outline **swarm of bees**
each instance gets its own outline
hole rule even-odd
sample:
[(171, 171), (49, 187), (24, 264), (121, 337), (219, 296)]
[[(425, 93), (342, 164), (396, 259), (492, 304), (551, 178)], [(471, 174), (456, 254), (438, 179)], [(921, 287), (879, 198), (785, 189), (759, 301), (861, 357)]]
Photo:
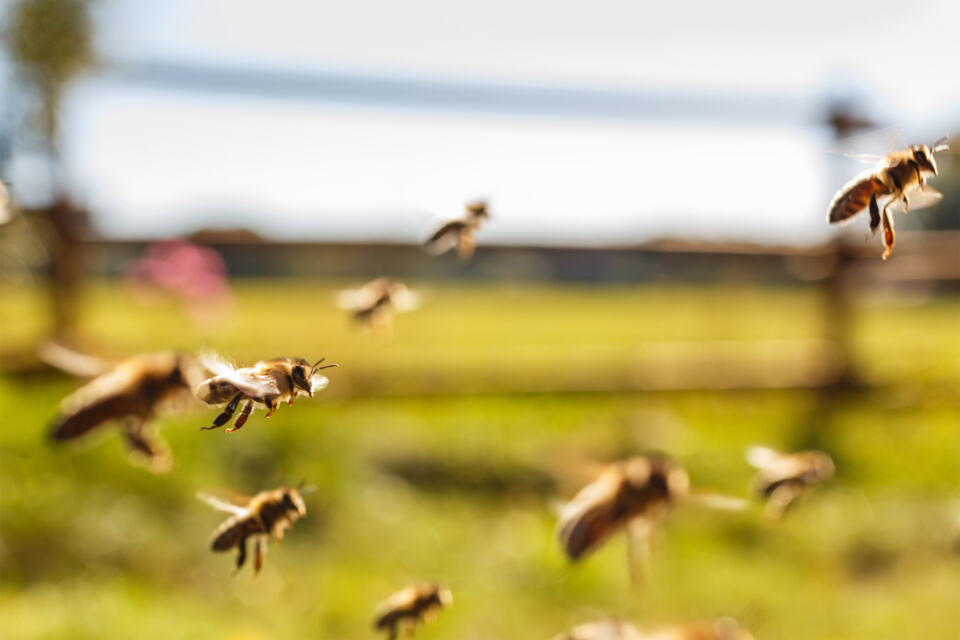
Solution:
[(236, 431), (244, 425), (255, 406), (262, 406), (268, 410), (267, 418), (272, 416), (281, 402), (285, 401), (291, 406), (298, 395), (312, 397), (314, 393), (325, 388), (329, 381), (320, 371), (337, 366), (336, 364), (322, 365), (324, 358), (312, 365), (303, 358), (281, 358), (259, 362), (249, 367), (237, 368), (215, 354), (205, 352), (200, 359), (203, 366), (216, 375), (201, 382), (194, 390), (196, 397), (210, 405), (225, 405), (223, 410), (205, 430), (220, 428), (228, 422), (243, 401), (243, 407), (228, 432)]
[(794, 501), (834, 475), (835, 468), (832, 458), (824, 452), (815, 450), (786, 454), (761, 446), (752, 446), (746, 452), (747, 462), (758, 471), (752, 482), (754, 489), (766, 502), (766, 515), (769, 520), (779, 520)]
[(416, 308), (419, 303), (418, 296), (404, 284), (385, 277), (381, 277), (371, 281), (356, 289), (341, 291), (338, 296), (339, 305), (350, 312), (354, 321), (369, 327), (372, 331), (390, 332), (392, 316), (395, 311), (408, 311)]
[(198, 498), (206, 502), (215, 508), (233, 514), (216, 529), (211, 540), (211, 550), (215, 552), (225, 552), (237, 547), (236, 571), (240, 570), (246, 562), (247, 554), (247, 539), (252, 537), (254, 545), (254, 575), (258, 574), (262, 567), (267, 539), (272, 538), (279, 543), (285, 531), (298, 519), (306, 515), (305, 503), (299, 490), (287, 487), (280, 487), (276, 489), (261, 492), (252, 497), (239, 496), (233, 501), (227, 501), (208, 494), (198, 494)]
[(452, 604), (452, 594), (446, 586), (438, 583), (421, 583), (410, 585), (388, 597), (385, 601), (378, 606), (374, 622), (374, 629), (386, 631), (388, 640), (395, 640), (398, 636), (399, 628), (402, 623), (408, 624), (411, 628), (417, 624), (425, 622), (434, 616), (442, 609), (448, 607)]
[[(883, 158), (878, 168), (858, 176), (837, 192), (829, 206), (828, 222), (834, 224), (846, 221), (866, 208), (870, 215), (869, 230), (874, 233), (882, 224), (885, 249), (881, 259), (887, 260), (896, 242), (891, 207), (902, 203), (905, 214), (911, 207), (915, 210), (934, 205), (943, 195), (926, 185), (927, 175), (937, 176), (939, 171), (933, 154), (949, 149), (944, 138), (931, 145), (914, 145), (906, 149), (896, 151)], [(886, 200), (881, 209), (880, 199)]]
[(426, 245), (427, 251), (433, 255), (439, 255), (456, 247), (460, 260), (468, 260), (472, 257), (476, 244), (474, 235), (482, 223), (490, 218), (486, 201), (478, 201), (466, 205), (464, 213), (461, 218), (447, 221), (436, 230), (427, 241)]

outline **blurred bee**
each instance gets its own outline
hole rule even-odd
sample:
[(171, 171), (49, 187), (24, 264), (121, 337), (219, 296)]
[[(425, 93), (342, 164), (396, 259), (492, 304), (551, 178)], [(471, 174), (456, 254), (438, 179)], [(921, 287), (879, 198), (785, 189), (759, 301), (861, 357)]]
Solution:
[(11, 209), (9, 197), (6, 187), (2, 181), (0, 181), (0, 225), (1, 225), (11, 220), (13, 215)]
[[(943, 195), (932, 188), (925, 188), (927, 174), (938, 175), (934, 153), (948, 149), (945, 138), (932, 145), (914, 145), (907, 149), (894, 152), (884, 158), (878, 168), (860, 175), (836, 193), (829, 207), (828, 221), (832, 224), (843, 222), (868, 207), (870, 215), (870, 231), (875, 232), (879, 226), (883, 227), (885, 250), (882, 256), (884, 260), (891, 254), (895, 243), (894, 226), (890, 206), (902, 202), (905, 214), (911, 207), (918, 209), (930, 206), (938, 202)], [(880, 209), (879, 198), (889, 198)]]
[(382, 276), (367, 283), (357, 289), (340, 291), (338, 301), (341, 307), (350, 311), (355, 321), (366, 325), (375, 331), (390, 331), (393, 311), (407, 311), (418, 307), (418, 296), (408, 289), (404, 284)]
[(83, 375), (97, 375), (91, 381), (64, 399), (60, 406), (60, 413), (53, 425), (51, 436), (58, 441), (69, 440), (82, 436), (111, 421), (120, 421), (126, 441), (131, 451), (144, 456), (153, 472), (162, 472), (169, 469), (172, 461), (169, 451), (163, 441), (149, 431), (149, 424), (161, 406), (178, 400), (185, 401), (193, 396), (189, 394), (192, 385), (203, 377), (192, 358), (172, 352), (138, 355), (111, 366), (92, 357), (76, 353), (57, 345), (47, 345), (41, 352), (41, 357), (49, 362), (61, 365), (65, 370)]
[(621, 528), (629, 527), (631, 542), (637, 541), (645, 544), (651, 529), (661, 521), (673, 504), (688, 494), (690, 481), (687, 472), (676, 462), (663, 456), (639, 456), (608, 465), (596, 480), (585, 487), (563, 508), (558, 525), (558, 535), (563, 548), (570, 559), (576, 561), (599, 546)]
[(583, 624), (553, 637), (552, 640), (644, 640), (644, 636), (631, 624), (615, 619), (607, 619)]
[(411, 628), (418, 623), (425, 622), (442, 609), (448, 607), (452, 604), (452, 594), (448, 588), (438, 583), (421, 583), (408, 586), (390, 596), (378, 606), (374, 623), (374, 628), (378, 630), (386, 630), (388, 634), (388, 640), (395, 640), (398, 636), (399, 625), (404, 621), (408, 622)]
[(226, 432), (233, 432), (243, 426), (255, 405), (263, 405), (268, 411), (266, 418), (272, 417), (280, 402), (285, 401), (292, 405), (297, 395), (306, 395), (310, 397), (327, 386), (329, 380), (318, 371), (338, 366), (334, 364), (321, 366), (323, 359), (313, 365), (301, 358), (296, 359), (284, 358), (258, 362), (251, 367), (237, 368), (215, 354), (207, 353), (200, 356), (200, 363), (215, 375), (199, 384), (193, 391), (201, 401), (211, 405), (226, 404), (224, 409), (205, 430), (220, 428), (230, 420), (241, 402), (245, 400), (243, 408), (231, 428)]
[(240, 570), (246, 562), (247, 554), (247, 538), (253, 538), (254, 544), (253, 574), (258, 574), (262, 567), (267, 538), (271, 537), (276, 541), (281, 540), (286, 529), (291, 527), (295, 521), (306, 514), (306, 508), (300, 490), (286, 487), (261, 492), (252, 497), (237, 496), (236, 500), (239, 504), (223, 500), (208, 494), (200, 493), (197, 497), (217, 509), (234, 514), (217, 528), (211, 539), (211, 551), (224, 552), (236, 547), (238, 551), (236, 562), (236, 571)]
[[(585, 487), (562, 509), (557, 529), (562, 548), (571, 560), (576, 561), (600, 546), (612, 535), (621, 529), (627, 529), (631, 572), (643, 566), (649, 554), (649, 540), (652, 533), (674, 505), (681, 501), (698, 503), (709, 508), (740, 511), (746, 508), (746, 501), (703, 492), (691, 493), (689, 475), (678, 462), (665, 456), (653, 455), (634, 457), (607, 465), (596, 480)], [(636, 583), (639, 575), (633, 574)]]
[(820, 451), (805, 451), (787, 454), (763, 446), (753, 446), (747, 449), (746, 456), (747, 463), (759, 470), (752, 482), (754, 490), (766, 500), (766, 517), (771, 520), (779, 520), (794, 501), (812, 488), (833, 476), (835, 469), (834, 462), (828, 454)]
[(490, 218), (486, 201), (479, 201), (466, 205), (463, 217), (445, 222), (426, 242), (427, 251), (433, 255), (438, 255), (456, 247), (460, 258), (468, 261), (473, 254), (476, 245), (474, 234), (479, 228), (482, 222)]
[(743, 627), (734, 619), (729, 617), (723, 617), (712, 621), (688, 623), (667, 627), (643, 636), (643, 640), (754, 640), (751, 632)]

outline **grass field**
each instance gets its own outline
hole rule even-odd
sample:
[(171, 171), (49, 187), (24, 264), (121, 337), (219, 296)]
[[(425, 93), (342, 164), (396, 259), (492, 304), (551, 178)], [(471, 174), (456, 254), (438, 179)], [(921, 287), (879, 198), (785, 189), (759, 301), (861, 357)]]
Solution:
[[(171, 473), (158, 477), (130, 464), (114, 431), (72, 447), (52, 448), (43, 435), (59, 399), (78, 385), (64, 376), (0, 377), (0, 635), (4, 638), (373, 638), (372, 607), (407, 582), (439, 578), (451, 586), (455, 604), (416, 636), (429, 639), (544, 639), (576, 623), (611, 614), (644, 626), (723, 615), (737, 616), (761, 639), (953, 640), (960, 629), (954, 607), (960, 599), (960, 485), (960, 298), (863, 300), (855, 307), (853, 356), (874, 389), (833, 399), (826, 411), (812, 390), (634, 390), (636, 377), (718, 345), (751, 366), (769, 366), (769, 350), (814, 347), (823, 334), (817, 291), (805, 289), (503, 286), (434, 287), (426, 291), (423, 309), (397, 317), (393, 339), (358, 332), (332, 304), (336, 282), (259, 282), (236, 284), (234, 308), (217, 323), (199, 327), (173, 302), (144, 308), (109, 283), (92, 286), (80, 322), (85, 335), (119, 352), (208, 346), (241, 361), (278, 355), (326, 356), (340, 365), (323, 395), (281, 409), (268, 421), (256, 413), (240, 433), (200, 432), (214, 412), (201, 408), (159, 421), (176, 459)], [(696, 486), (743, 496), (751, 475), (741, 453), (750, 442), (790, 448), (812, 436), (838, 461), (837, 478), (772, 528), (760, 524), (757, 510), (740, 514), (704, 512), (688, 505), (677, 509), (657, 536), (643, 588), (630, 587), (622, 536), (575, 566), (565, 560), (554, 537), (555, 507), (589, 478), (579, 460), (614, 458), (651, 449), (670, 452), (686, 465)], [(307, 498), (308, 513), (268, 555), (262, 575), (233, 574), (233, 557), (208, 552), (208, 536), (223, 518), (193, 497), (198, 490), (224, 488), (248, 492), (303, 479), (319, 488)], [(43, 333), (43, 299), (37, 291), (0, 290), (4, 349), (27, 345)], [(398, 474), (404, 463), (433, 474)]]

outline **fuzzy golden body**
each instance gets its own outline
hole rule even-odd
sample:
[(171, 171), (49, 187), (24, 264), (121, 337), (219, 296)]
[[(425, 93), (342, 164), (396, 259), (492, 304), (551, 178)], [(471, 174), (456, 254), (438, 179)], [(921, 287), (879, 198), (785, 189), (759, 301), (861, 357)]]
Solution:
[[(892, 251), (895, 243), (895, 236), (891, 205), (902, 202), (905, 213), (912, 207), (916, 209), (930, 206), (938, 201), (941, 196), (936, 190), (926, 187), (927, 176), (939, 174), (934, 155), (938, 151), (948, 148), (942, 142), (931, 146), (915, 145), (907, 149), (896, 151), (888, 155), (877, 169), (857, 177), (837, 192), (828, 208), (828, 221), (832, 224), (843, 222), (867, 208), (870, 212), (870, 230), (875, 232), (878, 227), (883, 227), (885, 250), (882, 257), (886, 259)], [(879, 202), (880, 198), (888, 198), (881, 210)]]
[(758, 470), (752, 482), (753, 489), (766, 500), (767, 519), (779, 520), (793, 502), (811, 489), (832, 477), (835, 471), (834, 462), (828, 454), (820, 451), (804, 451), (793, 453), (782, 453), (765, 447), (756, 446), (748, 448), (746, 456), (748, 463)]
[(298, 395), (312, 397), (314, 392), (321, 390), (327, 386), (329, 379), (317, 372), (337, 365), (320, 366), (323, 359), (312, 365), (303, 358), (283, 358), (259, 362), (250, 367), (236, 368), (214, 354), (204, 354), (200, 359), (203, 366), (215, 374), (195, 387), (194, 394), (202, 401), (211, 405), (226, 404), (225, 408), (214, 420), (212, 425), (203, 429), (214, 429), (224, 426), (237, 410), (243, 400), (244, 406), (233, 425), (227, 432), (235, 431), (244, 425), (255, 405), (261, 405), (268, 410), (267, 418), (272, 415), (282, 401), (292, 405)]
[(305, 502), (297, 489), (285, 487), (261, 492), (250, 498), (245, 506), (235, 505), (204, 494), (197, 496), (217, 508), (234, 514), (220, 525), (214, 533), (211, 540), (211, 551), (222, 552), (237, 548), (238, 552), (236, 563), (237, 570), (241, 569), (245, 563), (247, 555), (247, 540), (251, 537), (254, 541), (254, 574), (258, 574), (262, 566), (267, 537), (277, 541), (281, 540), (285, 531), (299, 518), (306, 515)]
[(146, 456), (153, 471), (164, 471), (170, 467), (170, 455), (162, 441), (148, 431), (149, 424), (162, 405), (171, 400), (190, 397), (191, 384), (199, 378), (199, 369), (191, 358), (172, 352), (137, 355), (125, 360), (98, 376), (63, 400), (51, 434), (54, 439), (60, 441), (78, 438), (114, 420), (120, 420), (129, 448)]
[(461, 260), (468, 260), (472, 257), (476, 244), (474, 235), (482, 223), (490, 217), (486, 201), (479, 201), (466, 205), (462, 218), (448, 221), (436, 230), (426, 242), (427, 251), (435, 256), (444, 253), (455, 247)]
[(413, 625), (426, 620), (440, 610), (452, 604), (452, 595), (448, 588), (438, 583), (421, 583), (408, 586), (388, 597), (377, 609), (374, 625), (374, 629), (387, 631), (389, 640), (394, 640), (398, 634), (399, 625), (403, 622), (407, 622)]
[(390, 278), (381, 277), (373, 280), (356, 289), (341, 291), (338, 295), (338, 305), (349, 311), (355, 322), (366, 325), (375, 331), (390, 331), (393, 312), (398, 311), (410, 311), (418, 306), (418, 296), (405, 285)]
[(558, 526), (558, 536), (565, 552), (573, 560), (577, 560), (596, 548), (617, 531), (638, 520), (650, 526), (659, 522), (673, 503), (685, 497), (689, 490), (689, 478), (682, 466), (669, 458), (657, 456), (640, 456), (608, 465), (596, 480), (582, 489), (563, 509)]

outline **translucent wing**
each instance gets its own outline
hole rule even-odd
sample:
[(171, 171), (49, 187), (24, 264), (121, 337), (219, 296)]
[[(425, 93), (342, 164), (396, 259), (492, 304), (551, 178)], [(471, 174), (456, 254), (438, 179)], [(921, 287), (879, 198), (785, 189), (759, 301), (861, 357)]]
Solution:
[(396, 310), (401, 311), (409, 311), (418, 307), (420, 303), (420, 296), (403, 285), (396, 285), (391, 293), (391, 303)]
[(311, 392), (314, 393), (318, 391), (322, 390), (328, 386), (329, 381), (327, 377), (319, 373), (315, 373), (311, 378)]
[[(245, 515), (249, 513), (248, 508), (205, 492), (197, 492), (197, 498), (207, 503), (216, 509), (237, 515)], [(242, 496), (234, 496), (239, 501)], [(244, 501), (249, 503), (249, 497)]]
[(339, 307), (348, 310), (356, 310), (366, 308), (370, 306), (376, 301), (376, 297), (374, 293), (367, 285), (356, 289), (341, 290), (337, 295), (337, 303)]
[[(926, 208), (935, 205), (943, 198), (943, 194), (928, 186), (923, 189), (922, 191), (918, 189), (910, 191), (906, 194), (909, 202), (909, 211)], [(903, 204), (901, 200), (890, 207), (898, 211), (903, 211)]]
[(86, 378), (91, 378), (103, 374), (111, 368), (112, 364), (92, 355), (79, 352), (69, 348), (57, 342), (47, 341), (40, 345), (38, 349), (38, 355), (43, 362), (70, 375)]
[(695, 505), (719, 511), (738, 512), (747, 510), (750, 506), (749, 501), (741, 498), (714, 493), (697, 491), (689, 494), (686, 500)]
[(270, 377), (254, 373), (250, 368), (237, 369), (222, 357), (211, 352), (203, 352), (199, 357), (200, 363), (214, 374), (230, 382), (241, 391), (250, 396), (257, 397), (278, 394), (279, 390), (275, 381)]
[(757, 469), (764, 469), (774, 465), (783, 458), (783, 454), (773, 449), (763, 446), (755, 445), (749, 447), (745, 453), (745, 458), (748, 464)]

